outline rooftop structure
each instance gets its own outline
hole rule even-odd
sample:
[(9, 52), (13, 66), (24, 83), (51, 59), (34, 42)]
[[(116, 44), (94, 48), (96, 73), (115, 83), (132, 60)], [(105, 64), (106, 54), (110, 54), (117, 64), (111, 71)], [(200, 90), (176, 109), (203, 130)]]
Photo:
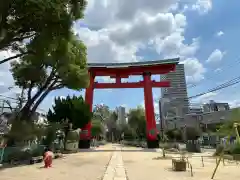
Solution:
[(132, 67), (137, 67), (142, 66), (140, 67), (147, 66), (159, 65), (172, 64), (178, 64), (179, 62), (179, 58), (176, 58), (172, 59), (161, 60), (149, 61), (142, 61), (138, 62), (124, 63), (89, 63), (86, 65), (90, 68), (106, 67), (107, 68), (117, 68), (115, 67), (119, 68)]
[(123, 78), (128, 78), (128, 76), (133, 75), (142, 75), (144, 71), (145, 72), (151, 72), (152, 75), (157, 74), (165, 74), (169, 72), (170, 71), (174, 71), (175, 69), (175, 65), (179, 63), (179, 58), (175, 58), (175, 59), (162, 60), (152, 61), (136, 62), (130, 63), (89, 63), (88, 65), (89, 71), (90, 71), (96, 75), (94, 76), (109, 76), (112, 78), (120, 77)]
[(228, 103), (222, 103), (216, 102), (212, 100), (210, 100), (209, 103), (204, 104), (203, 107), (203, 111), (206, 112), (222, 111), (229, 110), (230, 108)]

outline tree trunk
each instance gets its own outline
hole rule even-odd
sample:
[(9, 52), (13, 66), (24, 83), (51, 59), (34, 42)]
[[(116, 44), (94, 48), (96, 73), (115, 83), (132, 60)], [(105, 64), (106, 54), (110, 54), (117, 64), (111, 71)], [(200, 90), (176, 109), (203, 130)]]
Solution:
[[(27, 102), (23, 108), (21, 110), (19, 114), (20, 115), (19, 119), (23, 119), (27, 120), (31, 118), (32, 112), (31, 107), (38, 98), (38, 101), (37, 101), (32, 109), (36, 109), (33, 111), (35, 112), (37, 108), (42, 101), (47, 95), (50, 92), (51, 88), (55, 85), (56, 81), (51, 82), (55, 74), (55, 72), (53, 69), (52, 71), (44, 84), (33, 97), (29, 100)], [(47, 91), (47, 94), (46, 93)]]
[(41, 103), (51, 91), (50, 89), (49, 89), (45, 91), (36, 102), (30, 111), (29, 116), (30, 118), (36, 111), (36, 110)]
[(31, 117), (29, 115), (31, 108), (31, 107), (34, 103), (37, 98), (41, 95), (44, 90), (44, 88), (41, 88), (32, 98), (28, 100), (24, 106), (20, 111), (18, 115), (18, 118), (21, 120), (27, 120)]

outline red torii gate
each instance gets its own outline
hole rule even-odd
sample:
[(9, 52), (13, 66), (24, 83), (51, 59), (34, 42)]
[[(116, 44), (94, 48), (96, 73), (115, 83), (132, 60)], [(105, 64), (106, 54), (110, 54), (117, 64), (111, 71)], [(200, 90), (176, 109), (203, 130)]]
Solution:
[[(147, 142), (148, 148), (154, 148), (158, 147), (156, 124), (154, 113), (154, 108), (152, 88), (155, 87), (170, 87), (170, 81), (163, 81), (157, 82), (151, 79), (151, 75), (156, 75), (165, 74), (175, 70), (176, 66), (179, 62), (179, 57), (174, 59), (154, 61), (150, 61), (130, 63), (110, 63), (106, 64), (100, 63), (94, 63), (88, 64), (90, 79), (89, 87), (86, 89), (85, 96), (85, 101), (90, 105), (90, 109), (92, 112), (93, 99), (93, 95), (94, 89), (98, 89), (111, 88), (109, 89), (118, 88), (144, 88), (145, 112), (147, 131)], [(89, 148), (91, 139), (91, 122), (81, 130), (80, 137), (79, 148)], [(95, 76), (109, 76), (116, 79), (116, 83), (104, 83), (94, 82)], [(121, 78), (127, 78), (131, 75), (143, 75), (143, 81), (135, 82), (121, 82)]]

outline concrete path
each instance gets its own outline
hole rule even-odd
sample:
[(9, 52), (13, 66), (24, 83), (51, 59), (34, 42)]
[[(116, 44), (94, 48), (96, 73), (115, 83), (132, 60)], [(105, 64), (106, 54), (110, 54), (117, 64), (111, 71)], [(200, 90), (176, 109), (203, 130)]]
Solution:
[(103, 180), (127, 180), (124, 166), (121, 153), (121, 147), (118, 146), (114, 149), (116, 150), (113, 154), (110, 161), (106, 171), (104, 175), (104, 176)]
[[(161, 151), (159, 150), (148, 152), (140, 148), (128, 147), (124, 147), (122, 151), (123, 160), (126, 171), (127, 176), (129, 180), (145, 180), (149, 179), (154, 180), (160, 180), (158, 179), (165, 180), (210, 180), (214, 169), (216, 165), (216, 160), (212, 157), (204, 157), (202, 165), (202, 160), (200, 156), (210, 156), (213, 154), (208, 152), (200, 153), (196, 153), (189, 155), (189, 162), (191, 163), (193, 172), (193, 176), (191, 176), (190, 168), (187, 168), (187, 172), (174, 172), (172, 169), (172, 161), (170, 158), (166, 159), (161, 159), (162, 155)], [(217, 180), (240, 179), (240, 165), (236, 165), (236, 162), (231, 163), (229, 162), (225, 162), (225, 166), (221, 163), (217, 172), (214, 179)], [(180, 157), (180, 154), (166, 154), (169, 156)]]
[(107, 145), (96, 149), (99, 151), (92, 150), (85, 152), (81, 152), (79, 153), (66, 155), (63, 159), (58, 159), (53, 161), (53, 167), (48, 169), (42, 168), (43, 164), (39, 164), (24, 166), (5, 169), (0, 169), (0, 180), (76, 180), (74, 179), (83, 180), (102, 180), (107, 167), (107, 165), (113, 153), (113, 149), (112, 145)]
[[(41, 168), (42, 164), (31, 165), (0, 170), (0, 180), (68, 180), (72, 179), (85, 180), (145, 180), (149, 179), (154, 180), (207, 180), (211, 178), (211, 175), (216, 164), (215, 158), (204, 158), (204, 162), (202, 165), (202, 160), (200, 156), (210, 155), (206, 152), (199, 154), (192, 154), (189, 157), (189, 161), (192, 165), (193, 169), (193, 176), (191, 176), (190, 169), (189, 167), (186, 172), (173, 172), (171, 159), (159, 159), (162, 155), (161, 150), (149, 150), (140, 148), (128, 147), (122, 147), (119, 145), (113, 145), (109, 144), (92, 150), (83, 151), (76, 154), (67, 155), (64, 159), (55, 160), (52, 168), (47, 169)], [(214, 179), (217, 180), (236, 179), (240, 179), (239, 164), (238, 166), (234, 163), (225, 162), (225, 166), (221, 163), (218, 171)], [(180, 156), (175, 154), (174, 154), (168, 156)]]

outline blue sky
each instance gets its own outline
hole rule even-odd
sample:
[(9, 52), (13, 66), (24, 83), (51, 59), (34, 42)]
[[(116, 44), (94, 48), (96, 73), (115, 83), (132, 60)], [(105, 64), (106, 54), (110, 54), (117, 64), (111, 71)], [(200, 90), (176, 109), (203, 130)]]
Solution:
[[(180, 57), (181, 61), (185, 66), (187, 81), (189, 85), (193, 84), (198, 86), (188, 89), (189, 96), (203, 92), (239, 75), (238, 70), (240, 66), (240, 58), (238, 46), (240, 39), (240, 23), (238, 20), (240, 1), (234, 0), (229, 1), (219, 0), (192, 0), (188, 1), (184, 0), (153, 0), (147, 3), (143, 0), (131, 0), (131, 2), (126, 0), (106, 0), (102, 1), (96, 0), (89, 0), (88, 6), (85, 12), (85, 18), (75, 24), (74, 29), (79, 35), (79, 38), (84, 41), (88, 49), (88, 62), (129, 62), (151, 60), (157, 60), (172, 57)], [(128, 108), (133, 108), (139, 105), (143, 104), (143, 89), (114, 89), (112, 90), (95, 90), (94, 95), (94, 104), (104, 103), (113, 108), (120, 105), (124, 105)], [(239, 88), (239, 84), (234, 86), (217, 92), (207, 94), (194, 100), (194, 103), (202, 103), (212, 99), (218, 101), (230, 102), (231, 106), (236, 106), (240, 103), (239, 99), (240, 95)], [(65, 96), (69, 94), (84, 95), (84, 91), (78, 92), (66, 89), (61, 89), (50, 94), (41, 105), (40, 108), (46, 110), (51, 107), (55, 96)], [(158, 99), (161, 96), (160, 89), (153, 89), (154, 99)], [(129, 78), (129, 81), (137, 81), (141, 79), (140, 77)], [(110, 79), (98, 77), (98, 81), (102, 81), (106, 82)], [(159, 79), (159, 77), (153, 77), (153, 79)]]
[[(238, 76), (238, 70), (240, 66), (240, 59), (238, 47), (238, 43), (240, 39), (240, 24), (237, 19), (240, 2), (236, 0), (232, 0), (231, 3), (225, 1), (213, 0), (211, 6), (211, 8), (205, 13), (198, 12), (197, 10), (185, 10), (183, 13), (181, 9), (174, 10), (173, 14), (183, 14), (186, 18), (187, 25), (184, 28), (183, 37), (186, 39), (182, 42), (186, 44), (191, 44), (193, 38), (199, 38), (199, 45), (198, 49), (194, 55), (202, 65), (206, 72), (202, 74), (205, 78), (195, 82), (188, 82), (188, 84), (196, 84), (196, 87), (188, 89), (189, 96), (205, 91), (210, 88), (214, 87), (221, 83), (234, 77)], [(101, 90), (99, 89), (94, 91), (94, 104), (104, 103), (113, 108), (120, 105), (124, 105), (129, 108), (133, 108), (143, 103), (143, 89), (123, 89)], [(198, 103), (207, 101), (211, 99), (222, 101), (226, 101), (234, 105), (238, 99), (240, 92), (236, 92), (239, 86), (228, 88), (219, 92), (213, 93), (201, 98), (201, 97), (194, 100)], [(134, 55), (141, 57), (140, 61), (149, 60), (155, 60), (164, 58), (163, 54), (157, 52), (152, 45), (146, 45), (145, 47), (139, 48)], [(217, 48), (224, 55), (221, 59), (214, 60), (217, 62), (210, 63), (206, 63), (206, 61)], [(80, 93), (72, 92), (69, 90), (61, 90), (50, 95), (54, 96), (58, 95), (63, 96), (67, 94), (84, 94), (84, 92)], [(157, 99), (161, 96), (159, 87), (153, 89), (154, 98)], [(87, 25), (91, 24), (91, 20), (88, 20), (88, 16), (93, 15), (89, 13), (86, 18), (87, 20), (82, 22)], [(135, 77), (129, 79), (137, 81), (142, 78)], [(121, 59), (123, 60), (120, 62), (131, 61), (131, 58), (127, 59)], [(98, 32), (93, 28), (89, 27), (90, 31)], [(104, 28), (109, 27), (107, 26), (98, 28), (98, 31)], [(153, 77), (153, 79), (159, 79), (158, 75), (157, 77)], [(134, 21), (133, 19), (129, 19), (128, 22)], [(183, 56), (183, 61), (187, 58)], [(98, 82), (103, 79), (98, 78)]]

